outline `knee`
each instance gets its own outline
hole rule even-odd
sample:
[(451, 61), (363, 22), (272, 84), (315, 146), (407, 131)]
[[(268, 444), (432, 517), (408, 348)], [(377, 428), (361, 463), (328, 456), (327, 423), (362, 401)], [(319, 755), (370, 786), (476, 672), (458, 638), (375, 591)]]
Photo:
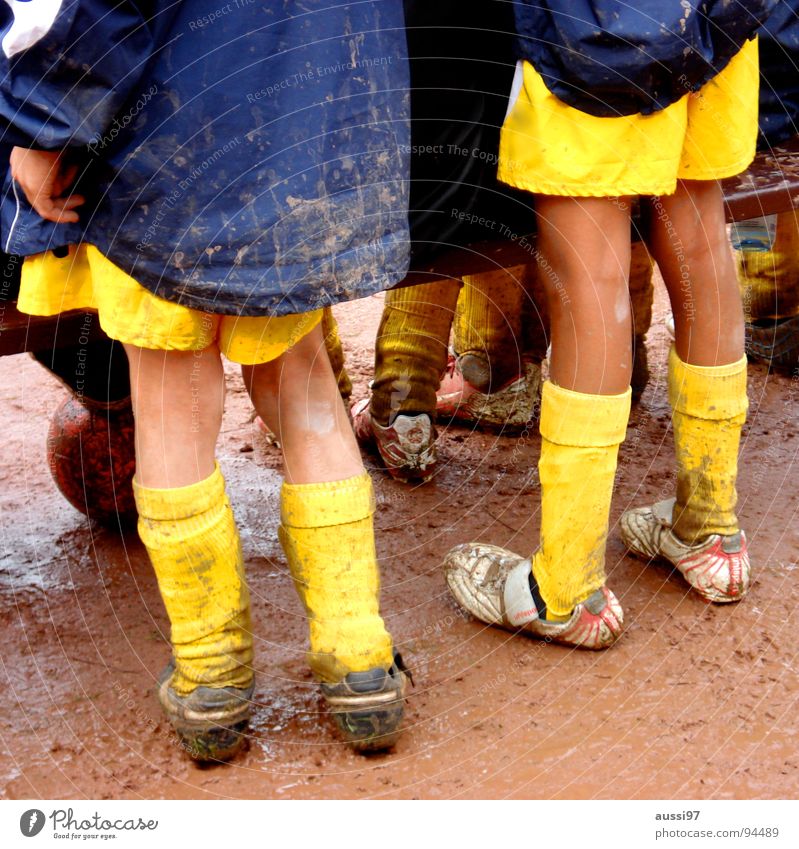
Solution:
[(571, 285), (564, 284), (561, 288), (550, 286), (548, 290), (548, 302), (550, 314), (554, 321), (562, 320), (579, 325), (589, 322), (594, 327), (599, 322), (606, 327), (629, 324), (630, 318), (630, 296), (629, 283), (626, 271), (611, 264), (598, 269), (588, 278)]

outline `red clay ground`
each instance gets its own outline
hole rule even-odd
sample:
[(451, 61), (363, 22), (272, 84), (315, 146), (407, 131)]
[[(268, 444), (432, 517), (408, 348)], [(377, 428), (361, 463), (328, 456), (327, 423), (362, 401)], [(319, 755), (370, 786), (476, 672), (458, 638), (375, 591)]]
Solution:
[[(535, 643), (467, 621), (450, 601), (439, 567), (444, 552), (456, 542), (479, 539), (529, 552), (538, 528), (537, 435), (520, 439), (452, 429), (441, 436), (442, 471), (430, 486), (409, 490), (376, 471), (378, 545), (383, 571), (383, 608), (396, 642), (415, 673), (416, 685), (409, 698), (406, 731), (393, 754), (368, 758), (355, 755), (337, 741), (303, 661), (305, 624), (276, 539), (280, 456), (255, 433), (241, 383), (233, 378), (219, 454), (243, 537), (253, 596), (259, 676), (251, 747), (233, 765), (199, 769), (174, 745), (154, 695), (154, 682), (168, 656), (167, 624), (153, 576), (137, 538), (93, 528), (59, 496), (50, 479), (44, 456), (48, 418), (65, 391), (27, 356), (0, 359), (2, 546), (0, 553), (0, 621), (3, 631), (0, 793), (9, 798), (299, 798), (326, 797), (711, 798), (795, 798), (799, 793), (799, 726), (796, 635), (799, 631), (799, 437), (799, 383), (751, 366), (751, 409), (743, 449), (740, 515), (749, 536), (756, 580), (745, 602), (726, 608), (705, 605), (668, 571), (625, 557), (614, 523), (622, 509), (670, 494), (673, 484), (669, 415), (663, 383), (666, 345), (661, 298), (649, 340), (654, 379), (632, 416), (627, 443), (622, 448), (608, 555), (609, 582), (624, 604), (628, 632), (610, 652), (595, 654)], [(353, 376), (362, 394), (370, 375), (374, 332), (382, 302), (377, 298), (338, 309)]]

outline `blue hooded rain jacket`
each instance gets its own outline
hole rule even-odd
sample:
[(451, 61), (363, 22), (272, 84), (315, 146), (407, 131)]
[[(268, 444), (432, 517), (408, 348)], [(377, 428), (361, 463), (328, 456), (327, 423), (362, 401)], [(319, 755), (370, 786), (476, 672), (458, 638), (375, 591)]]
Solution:
[(65, 151), (81, 172), (74, 190), (88, 197), (79, 225), (55, 225), (36, 216), (17, 187), (7, 177), (2, 206), (2, 248), (9, 253), (26, 255), (86, 240), (150, 291), (187, 306), (222, 314), (273, 315), (304, 312), (328, 304), (368, 295), (398, 282), (406, 273), (408, 258), (407, 208), (409, 131), (407, 61), (401, 0), (342, 3), (332, 0), (190, 0), (147, 0), (107, 3), (91, 0), (7, 0), (0, 4), (0, 136), (3, 144)]

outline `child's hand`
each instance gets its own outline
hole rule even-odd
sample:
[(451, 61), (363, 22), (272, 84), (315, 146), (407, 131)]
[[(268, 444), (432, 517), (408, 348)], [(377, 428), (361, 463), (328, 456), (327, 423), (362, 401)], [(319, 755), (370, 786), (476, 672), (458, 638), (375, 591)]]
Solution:
[(85, 198), (79, 195), (69, 195), (68, 190), (77, 173), (77, 165), (65, 165), (61, 159), (62, 153), (14, 147), (10, 155), (11, 175), (22, 188), (28, 201), (37, 213), (44, 219), (58, 223), (75, 223), (79, 221), (79, 215), (73, 210), (85, 202)]

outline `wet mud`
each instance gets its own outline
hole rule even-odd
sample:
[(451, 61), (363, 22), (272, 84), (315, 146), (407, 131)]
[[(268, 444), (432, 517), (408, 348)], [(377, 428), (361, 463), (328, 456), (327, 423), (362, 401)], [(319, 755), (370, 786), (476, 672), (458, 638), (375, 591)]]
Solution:
[[(666, 569), (626, 556), (615, 527), (622, 509), (668, 496), (674, 485), (670, 424), (665, 387), (666, 349), (663, 297), (659, 292), (649, 343), (653, 380), (632, 414), (627, 441), (621, 450), (608, 553), (609, 582), (625, 608), (627, 630), (621, 642), (605, 653), (582, 652), (522, 639), (471, 621), (450, 601), (439, 566), (446, 549), (459, 542), (478, 539), (529, 553), (538, 533), (537, 432), (505, 436), (445, 428), (440, 439), (441, 470), (432, 483), (415, 489), (390, 481), (369, 458), (378, 500), (377, 524), (385, 619), (417, 682), (408, 699), (406, 730), (392, 755), (358, 756), (338, 741), (304, 661), (305, 621), (276, 538), (281, 458), (255, 429), (243, 388), (233, 368), (219, 454), (242, 535), (252, 592), (258, 680), (250, 749), (229, 766), (199, 767), (185, 758), (160, 711), (153, 687), (168, 657), (167, 622), (151, 569), (136, 535), (92, 526), (60, 497), (46, 469), (45, 440), (50, 416), (65, 392), (26, 355), (0, 359), (2, 545), (0, 549), (0, 676), (0, 796), (16, 798), (791, 798), (799, 795), (799, 685), (796, 635), (799, 630), (799, 382), (750, 367), (750, 413), (742, 449), (740, 515), (750, 541), (755, 580), (747, 600), (727, 607), (707, 605)], [(363, 394), (371, 374), (373, 341), (382, 301), (377, 297), (337, 309), (357, 395)]]

